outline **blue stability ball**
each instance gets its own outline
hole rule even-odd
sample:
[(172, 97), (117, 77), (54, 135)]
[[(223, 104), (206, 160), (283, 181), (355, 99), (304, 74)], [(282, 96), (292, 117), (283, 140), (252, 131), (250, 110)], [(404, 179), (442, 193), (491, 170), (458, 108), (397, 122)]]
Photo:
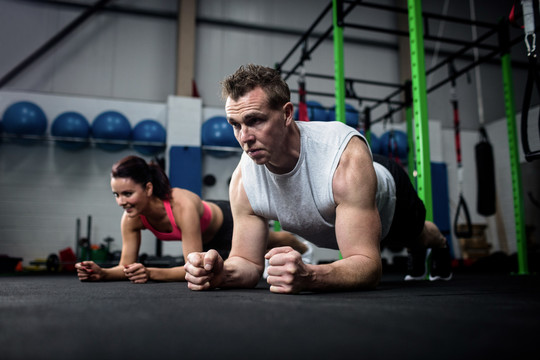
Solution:
[(376, 154), (380, 154), (381, 150), (380, 149), (380, 140), (378, 136), (373, 133), (371, 133), (370, 138), (370, 147), (372, 151), (372, 153)]
[(86, 118), (78, 112), (65, 112), (56, 117), (56, 118), (53, 122), (51, 129), (51, 135), (57, 137), (66, 137), (73, 138), (73, 140), (59, 140), (55, 143), (66, 150), (76, 150), (81, 149), (87, 146), (90, 133), (90, 126)]
[(329, 119), (328, 114), (328, 110), (320, 103), (316, 101), (312, 100), (306, 102), (308, 112), (308, 116), (310, 121), (328, 121)]
[[(328, 110), (320, 103), (311, 99), (310, 101), (306, 101), (307, 110), (309, 121), (328, 121), (329, 119), (328, 114)], [(299, 110), (297, 106), (294, 116), (295, 120), (299, 120)]]
[(9, 106), (5, 111), (3, 115), (3, 127), (5, 133), (15, 135), (44, 135), (47, 128), (47, 119), (45, 114), (41, 108), (34, 103), (27, 101), (20, 101), (22, 102), (17, 102)]
[[(132, 131), (131, 126), (127, 118), (119, 112), (113, 111), (107, 111), (98, 115), (94, 120), (92, 126), (92, 134), (95, 139), (98, 140), (97, 145), (99, 148), (109, 151), (120, 151), (128, 146), (127, 141), (131, 140), (131, 133)], [(98, 142), (101, 140), (126, 141), (126, 143), (114, 143)]]
[(398, 157), (402, 162), (406, 162), (408, 155), (408, 140), (407, 135), (405, 132), (398, 130), (391, 130), (382, 134), (380, 138), (380, 151), (382, 155), (389, 157), (394, 158)]
[[(347, 125), (356, 128), (358, 125), (359, 111), (351, 105), (346, 103), (345, 106), (345, 121)], [(334, 105), (330, 111), (329, 109), (329, 115), (330, 121), (335, 121), (336, 119), (335, 107)]]
[[(223, 116), (215, 116), (205, 121), (202, 126), (201, 137), (202, 146), (213, 146), (236, 147), (240, 147), (234, 135), (234, 132), (232, 127)], [(209, 154), (218, 157), (226, 157), (232, 155), (232, 152), (222, 151), (208, 151)]]
[[(380, 141), (379, 137), (372, 132), (370, 134), (370, 146), (372, 154), (380, 154)], [(360, 130), (360, 133), (365, 136), (365, 132), (364, 130)]]
[(134, 149), (144, 155), (154, 155), (164, 151), (166, 139), (166, 130), (157, 120), (147, 119), (139, 122), (133, 129), (132, 138), (134, 142), (155, 142), (157, 145), (139, 145), (135, 144), (133, 145)]

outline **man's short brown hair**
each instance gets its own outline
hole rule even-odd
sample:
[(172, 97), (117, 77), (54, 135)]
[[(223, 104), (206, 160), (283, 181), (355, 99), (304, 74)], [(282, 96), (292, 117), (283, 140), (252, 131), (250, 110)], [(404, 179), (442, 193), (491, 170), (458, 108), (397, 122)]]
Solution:
[(235, 101), (257, 87), (259, 87), (266, 93), (269, 107), (274, 110), (280, 110), (286, 103), (290, 101), (290, 90), (287, 84), (281, 77), (280, 72), (272, 68), (259, 65), (250, 64), (243, 65), (234, 73), (225, 78), (222, 82), (222, 95), (223, 99), (230, 98)]

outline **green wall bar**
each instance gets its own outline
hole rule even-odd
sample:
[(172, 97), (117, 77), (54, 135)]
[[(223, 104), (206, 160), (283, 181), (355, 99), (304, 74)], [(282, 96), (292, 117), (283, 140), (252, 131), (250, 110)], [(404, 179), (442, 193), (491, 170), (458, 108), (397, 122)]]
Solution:
[(415, 148), (413, 130), (413, 112), (412, 107), (409, 106), (405, 108), (407, 130), (408, 144), (409, 151), (408, 152), (408, 174), (411, 182), (415, 188), (417, 188), (416, 179), (414, 175), (415, 170), (415, 161), (414, 150)]
[(507, 125), (512, 181), (512, 185), (514, 204), (514, 212), (516, 231), (516, 242), (518, 257), (518, 274), (523, 275), (528, 275), (528, 265), (527, 248), (524, 215), (524, 211), (523, 196), (521, 174), (517, 141), (516, 118), (511, 61), (509, 53), (502, 53), (501, 60), (507, 123)]
[(345, 123), (345, 97), (344, 54), (343, 23), (342, 25), (343, 17), (343, 0), (333, 0), (333, 33), (334, 55), (335, 88), (335, 103), (336, 120)]
[(420, 0), (408, 0), (409, 35), (410, 41), (412, 82), (412, 89), (414, 116), (415, 133), (416, 139), (415, 143), (417, 178), (417, 189), (419, 197), (422, 199), (426, 207), (426, 220), (433, 221), (430, 156), (427, 102), (427, 97), (423, 34), (423, 27), (422, 6)]

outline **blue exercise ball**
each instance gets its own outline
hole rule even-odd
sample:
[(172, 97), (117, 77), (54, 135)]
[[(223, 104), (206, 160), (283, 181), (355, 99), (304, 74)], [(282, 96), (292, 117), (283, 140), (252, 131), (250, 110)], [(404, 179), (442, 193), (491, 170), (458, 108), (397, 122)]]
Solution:
[(56, 118), (53, 122), (51, 129), (51, 135), (58, 137), (66, 137), (73, 138), (73, 140), (59, 140), (55, 143), (61, 147), (68, 150), (76, 150), (81, 149), (87, 146), (90, 135), (90, 126), (86, 118), (81, 113), (71, 111), (69, 112), (65, 112), (56, 117)]
[[(111, 151), (118, 151), (128, 147), (128, 142), (131, 138), (132, 129), (128, 119), (122, 114), (116, 111), (105, 111), (97, 116), (92, 123), (92, 136), (97, 140), (97, 146), (104, 150)], [(99, 140), (109, 140), (113, 141), (109, 143), (105, 142), (99, 142)], [(121, 141), (126, 143), (114, 143), (114, 141)]]
[[(225, 117), (221, 116), (214, 116), (205, 121), (202, 126), (201, 137), (202, 145), (207, 146), (239, 147), (239, 144), (235, 137), (233, 128), (227, 121)], [(212, 151), (206, 151), (211, 155), (218, 157), (226, 157), (232, 155), (233, 153), (225, 151)]]
[(306, 103), (308, 111), (308, 116), (310, 121), (328, 121), (329, 119), (328, 114), (328, 110), (320, 103), (316, 101), (312, 100), (308, 101), (306, 101)]
[[(345, 123), (349, 126), (356, 128), (358, 125), (359, 113), (354, 106), (351, 105), (346, 103), (345, 106)], [(335, 106), (333, 106), (329, 111), (329, 117), (330, 121), (335, 121), (336, 117)]]
[(41, 108), (33, 102), (26, 101), (22, 101), (11, 104), (5, 111), (3, 115), (3, 126), (5, 133), (13, 135), (18, 135), (22, 136), (27, 135), (44, 135), (47, 128), (47, 117)]
[[(328, 114), (328, 110), (319, 102), (314, 100), (306, 101), (307, 113), (309, 121), (329, 121)], [(294, 116), (296, 120), (299, 120), (299, 109), (297, 106)]]
[(371, 133), (370, 136), (370, 147), (371, 149), (373, 154), (380, 154), (381, 150), (380, 148), (381, 146), (381, 142), (379, 137), (373, 133)]
[(399, 158), (401, 162), (406, 162), (408, 157), (408, 138), (406, 133), (400, 130), (391, 130), (382, 134), (380, 138), (380, 153), (385, 156), (392, 158)]
[[(372, 132), (370, 132), (370, 137), (369, 144), (370, 142), (370, 147), (372, 154), (380, 154), (380, 138)], [(360, 133), (365, 136), (365, 132), (362, 128), (362, 130), (360, 130)]]
[(154, 142), (158, 144), (154, 145), (139, 145), (135, 144), (133, 145), (134, 149), (144, 155), (154, 155), (164, 151), (165, 150), (166, 134), (165, 128), (158, 121), (150, 119), (139, 121), (133, 129), (132, 138), (134, 142)]

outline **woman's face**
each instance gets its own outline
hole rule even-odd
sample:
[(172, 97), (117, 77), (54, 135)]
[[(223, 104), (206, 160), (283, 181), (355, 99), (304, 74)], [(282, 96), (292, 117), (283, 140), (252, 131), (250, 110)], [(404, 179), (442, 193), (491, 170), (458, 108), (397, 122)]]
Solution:
[(142, 211), (148, 203), (148, 201), (152, 194), (150, 182), (148, 183), (144, 189), (142, 185), (135, 182), (130, 178), (119, 178), (111, 177), (111, 189), (118, 205), (123, 208), (126, 214), (130, 217), (134, 217), (140, 215)]

